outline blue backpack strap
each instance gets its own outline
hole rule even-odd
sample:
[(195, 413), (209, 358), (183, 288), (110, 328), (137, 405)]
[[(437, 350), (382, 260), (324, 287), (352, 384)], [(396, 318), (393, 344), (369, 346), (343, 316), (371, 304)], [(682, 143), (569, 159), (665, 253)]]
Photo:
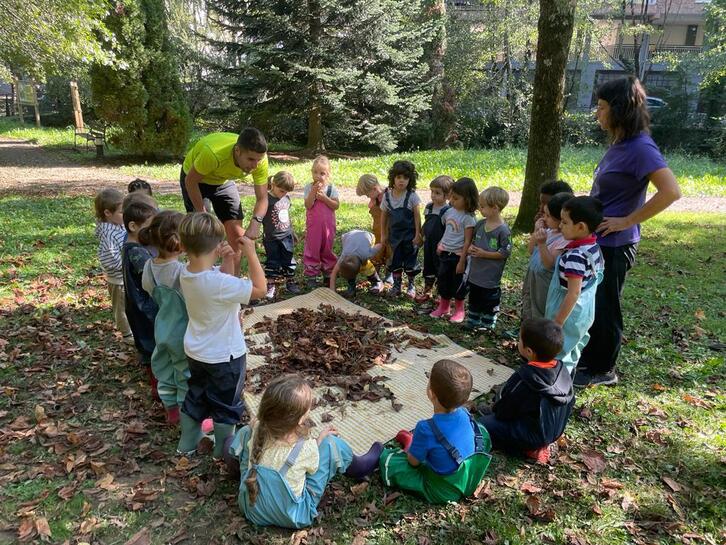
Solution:
[(485, 451), (484, 446), (484, 440), (483, 435), (479, 426), (471, 414), (467, 411), (474, 433), (474, 453), (481, 453)]
[(425, 207), (424, 211), (424, 215), (427, 215), (432, 213), (433, 211), (433, 202), (429, 202)]
[(427, 421), (437, 441), (447, 452), (455, 462), (458, 467), (464, 460), (460, 453), (444, 436), (432, 418)]
[(304, 443), (304, 438), (299, 438), (293, 447), (291, 451), (283, 465), (279, 470), (280, 475), (284, 478), (289, 470), (295, 463), (299, 455)]

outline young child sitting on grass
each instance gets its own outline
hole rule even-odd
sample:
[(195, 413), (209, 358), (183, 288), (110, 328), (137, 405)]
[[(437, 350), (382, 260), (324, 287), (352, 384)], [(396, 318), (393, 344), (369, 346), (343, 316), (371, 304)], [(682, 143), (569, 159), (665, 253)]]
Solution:
[(290, 214), (291, 200), (288, 193), (294, 190), (295, 180), (291, 173), (284, 171), (279, 171), (268, 180), (268, 208), (263, 220), (264, 237), (263, 242), (266, 256), (265, 271), (268, 283), (266, 298), (270, 300), (274, 299), (278, 283), (285, 283), (287, 291), (294, 295), (300, 294), (300, 290), (294, 279), (296, 268), (296, 262), (294, 256), (295, 238)]
[(332, 271), (329, 286), (331, 290), (335, 291), (338, 273), (347, 281), (348, 287), (343, 295), (347, 297), (355, 296), (356, 289), (356, 279), (359, 273), (364, 275), (371, 284), (370, 292), (374, 294), (380, 294), (383, 288), (383, 283), (370, 259), (381, 251), (382, 244), (373, 244), (374, 240), (373, 234), (362, 230), (354, 230), (343, 234), (341, 255)]
[(151, 357), (155, 348), (154, 323), (158, 308), (151, 296), (143, 289), (142, 282), (143, 269), (147, 261), (153, 257), (149, 249), (140, 243), (138, 236), (140, 231), (149, 224), (158, 211), (155, 200), (142, 192), (135, 192), (126, 196), (123, 202), (123, 221), (128, 234), (126, 242), (122, 248), (122, 261), (125, 296), (125, 311), (132, 332), (140, 363), (144, 366), (150, 383), (152, 398), (159, 401), (156, 380), (151, 369)]
[(479, 210), (485, 219), (478, 222), (474, 229), (474, 238), (469, 248), (470, 262), (468, 275), (469, 311), (465, 325), (469, 329), (495, 329), (501, 298), (501, 279), (506, 262), (511, 252), (511, 233), (508, 226), (501, 216), (502, 209), (508, 204), (509, 196), (505, 190), (497, 187), (489, 187), (479, 195)]
[[(247, 349), (240, 321), (240, 305), (264, 296), (267, 290), (264, 272), (256, 254), (254, 241), (242, 236), (239, 241), (237, 254), (227, 242), (223, 242), (225, 231), (223, 224), (211, 214), (201, 212), (188, 214), (180, 224), (179, 233), (182, 248), (188, 255), (189, 265), (180, 271), (180, 286), (186, 305), (189, 319), (184, 338), (184, 349), (188, 360), (190, 373), (187, 393), (181, 411), (181, 437), (176, 450), (182, 454), (193, 454), (202, 435), (201, 423), (209, 417), (213, 422), (215, 443), (213, 457), (222, 457), (224, 441), (234, 433), (235, 425), (240, 421), (244, 408), (241, 396), (244, 387)], [(249, 279), (234, 276), (235, 266), (243, 255), (247, 259)], [(220, 268), (213, 266), (220, 256), (223, 260)]]
[(116, 328), (121, 334), (124, 341), (133, 343), (133, 336), (125, 312), (125, 294), (123, 281), (122, 258), (122, 248), (127, 238), (127, 234), (123, 220), (123, 195), (118, 190), (111, 188), (106, 188), (97, 193), (94, 204), (97, 223), (95, 233), (99, 240), (98, 257), (105, 277), (112, 306), (112, 311)]
[(603, 275), (604, 262), (594, 231), (603, 220), (602, 203), (597, 199), (587, 196), (581, 196), (568, 199), (562, 207), (560, 229), (563, 236), (568, 242), (564, 250), (557, 260), (554, 273), (549, 287), (545, 310), (545, 317), (553, 320), (562, 326), (564, 335), (563, 348), (556, 358), (562, 361), (570, 373), (574, 374), (582, 350), (589, 340), (589, 329), (594, 320), (596, 291)]
[(502, 387), (493, 406), (478, 420), (488, 430), (494, 448), (516, 455), (524, 455), (541, 463), (549, 461), (549, 445), (557, 440), (564, 431), (575, 402), (571, 375), (561, 361), (554, 359), (562, 347), (563, 335), (561, 327), (553, 321), (540, 318), (524, 320), (521, 327), (518, 346), (519, 354), (527, 359)]
[(340, 472), (357, 479), (363, 479), (376, 469), (382, 445), (375, 442), (367, 454), (360, 456), (354, 455), (351, 448), (338, 434), (332, 426), (323, 429), (316, 439), (308, 437), (307, 422), (314, 398), (312, 390), (300, 375), (286, 375), (273, 380), (264, 391), (257, 413), (257, 418), (239, 431), (226, 450), (227, 464), (236, 464), (241, 473), (238, 502), (248, 521), (261, 526), (277, 526), (285, 528), (300, 528), (310, 526), (318, 515), (317, 507), (330, 480)]
[[(365, 196), (369, 198), (368, 206), (372, 221), (372, 231), (375, 238), (375, 244), (379, 244), (382, 239), (382, 213), (381, 204), (383, 199), (384, 191), (377, 178), (371, 174), (364, 174), (359, 178), (356, 190), (356, 195), (361, 196)], [(380, 252), (370, 259), (379, 274), (387, 263), (391, 255), (391, 250), (390, 245), (386, 244), (381, 246)]]
[(433, 179), (429, 185), (431, 193), (431, 200), (424, 208), (423, 236), (424, 240), (423, 251), (423, 265), (424, 291), (415, 298), (416, 303), (423, 303), (429, 300), (437, 279), (439, 267), (439, 260), (438, 245), (445, 231), (445, 225), (443, 221), (444, 215), (450, 207), (448, 203), (449, 196), (454, 180), (450, 176), (442, 175)]
[(528, 246), (531, 253), (527, 271), (523, 283), (521, 316), (522, 320), (530, 318), (544, 318), (548, 290), (551, 282), (555, 261), (564, 249), (567, 243), (559, 229), (561, 218), (561, 210), (564, 203), (574, 196), (570, 193), (560, 193), (551, 197), (545, 206), (542, 220), (538, 222), (540, 226), (531, 234)]
[(457, 501), (472, 494), (476, 489), (490, 463), (490, 441), (486, 429), (477, 424), (463, 405), (468, 399), (472, 389), (472, 376), (467, 368), (456, 362), (444, 359), (436, 362), (432, 368), (426, 393), (433, 406), (434, 412), (432, 419), (418, 421), (413, 433), (403, 430), (395, 437), (403, 450), (388, 448), (383, 451), (380, 457), (381, 476), (386, 486), (413, 492), (431, 503), (445, 503), (449, 501)]

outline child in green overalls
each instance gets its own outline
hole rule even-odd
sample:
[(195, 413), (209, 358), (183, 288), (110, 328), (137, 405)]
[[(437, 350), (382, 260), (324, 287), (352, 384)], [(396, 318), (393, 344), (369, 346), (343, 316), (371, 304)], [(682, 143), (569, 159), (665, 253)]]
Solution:
[[(180, 291), (179, 276), (185, 265), (178, 260), (182, 252), (178, 231), (184, 215), (173, 210), (163, 210), (154, 217), (149, 225), (140, 231), (139, 239), (142, 244), (156, 248), (158, 256), (146, 262), (142, 274), (142, 287), (154, 300), (159, 307), (154, 324), (155, 349), (151, 357), (151, 369), (158, 382), (157, 390), (166, 411), (167, 422), (173, 425), (178, 424), (180, 419), (180, 407), (184, 400), (188, 387), (187, 383), (190, 373), (183, 342), (188, 320), (185, 303)], [(212, 431), (212, 421), (208, 419), (202, 426), (204, 432)]]
[(427, 392), (435, 412), (431, 419), (419, 421), (413, 432), (403, 430), (395, 437), (403, 449), (393, 448), (385, 449), (380, 456), (379, 463), (382, 478), (386, 486), (403, 489), (415, 493), (431, 503), (445, 503), (449, 501), (457, 501), (474, 493), (490, 463), (490, 440), (486, 429), (475, 422), (467, 410), (462, 406), (468, 399), (472, 389), (472, 376), (467, 368), (456, 362), (444, 359), (436, 362), (431, 370)]

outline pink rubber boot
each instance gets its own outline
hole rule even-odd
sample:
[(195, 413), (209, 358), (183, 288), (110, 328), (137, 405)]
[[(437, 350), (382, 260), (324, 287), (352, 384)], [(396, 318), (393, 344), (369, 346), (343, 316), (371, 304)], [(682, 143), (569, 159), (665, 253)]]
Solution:
[(449, 313), (450, 301), (449, 299), (440, 298), (439, 300), (438, 307), (434, 311), (430, 313), (430, 317), (437, 318), (443, 317)]
[(207, 434), (212, 432), (214, 428), (214, 426), (213, 422), (211, 418), (206, 418), (208, 419), (204, 419), (201, 425), (201, 429), (204, 434)]
[(464, 321), (465, 315), (465, 301), (456, 299), (455, 302), (455, 309), (449, 320), (453, 323), (460, 323)]

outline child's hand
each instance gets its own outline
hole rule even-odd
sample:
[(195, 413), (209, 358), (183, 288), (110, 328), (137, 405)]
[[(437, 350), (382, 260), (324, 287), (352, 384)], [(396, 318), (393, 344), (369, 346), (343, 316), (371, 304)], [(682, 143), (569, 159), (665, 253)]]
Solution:
[(534, 239), (537, 244), (545, 243), (547, 239), (547, 233), (545, 229), (543, 228), (537, 228), (533, 234)]
[(246, 255), (250, 255), (250, 252), (253, 253), (256, 251), (255, 246), (255, 241), (251, 239), (246, 236), (243, 236), (238, 239), (238, 246), (239, 250), (237, 253), (238, 256), (243, 253)]
[(465, 260), (461, 260), (457, 263), (456, 270), (456, 274), (462, 274), (465, 272), (466, 264)]
[(436, 248), (436, 252), (439, 256), (443, 251), (443, 246), (439, 243)]
[(331, 425), (323, 429), (320, 433), (318, 437), (317, 442), (320, 444), (324, 439), (326, 437), (329, 435), (336, 435), (334, 436), (340, 435), (338, 431), (335, 427)]
[(236, 253), (234, 249), (231, 247), (227, 241), (223, 241), (218, 244), (216, 250), (217, 256), (223, 260), (228, 259), (234, 258)]
[(417, 247), (418, 247), (422, 246), (423, 242), (423, 238), (420, 233), (416, 235), (413, 240), (413, 245)]
[(535, 221), (534, 228), (535, 232), (536, 231), (540, 229), (544, 229), (546, 228), (546, 224), (545, 223), (544, 218), (540, 218)]
[(468, 254), (474, 257), (475, 257), (479, 258), (484, 257), (484, 253), (482, 249), (476, 246), (472, 245), (469, 247)]

